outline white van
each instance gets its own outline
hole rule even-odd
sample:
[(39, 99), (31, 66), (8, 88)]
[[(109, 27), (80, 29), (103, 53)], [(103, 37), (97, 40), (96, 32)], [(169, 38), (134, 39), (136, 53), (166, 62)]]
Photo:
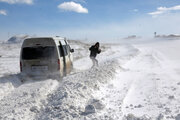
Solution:
[(70, 48), (70, 46), (65, 38), (59, 37), (43, 37), (39, 38), (29, 38), (25, 39), (22, 45), (20, 57), (20, 70), (22, 75), (25, 76), (32, 77), (41, 76), (52, 77), (57, 76), (62, 77), (67, 74), (70, 73), (73, 67), (73, 59), (72, 52), (74, 52), (74, 50)]

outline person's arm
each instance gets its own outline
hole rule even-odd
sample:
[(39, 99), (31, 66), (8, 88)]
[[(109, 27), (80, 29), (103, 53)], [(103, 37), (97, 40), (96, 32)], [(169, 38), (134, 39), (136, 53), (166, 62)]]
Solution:
[(93, 46), (92, 46), (88, 49), (91, 51)]
[(101, 53), (101, 49), (98, 49), (98, 54)]

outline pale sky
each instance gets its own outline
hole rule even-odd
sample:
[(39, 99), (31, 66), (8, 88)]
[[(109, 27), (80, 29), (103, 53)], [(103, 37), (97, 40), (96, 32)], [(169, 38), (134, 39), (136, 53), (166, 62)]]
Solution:
[(40, 36), (59, 36), (66, 37), (70, 39), (78, 39), (99, 40), (101, 39), (109, 41), (115, 39), (119, 39), (130, 35), (134, 35), (146, 37), (153, 37), (153, 33), (157, 31), (157, 34), (180, 34), (180, 27), (179, 23), (180, 19), (180, 0), (70, 0), (72, 1), (66, 0), (0, 0), (0, 40), (5, 40), (14, 35), (24, 34)]

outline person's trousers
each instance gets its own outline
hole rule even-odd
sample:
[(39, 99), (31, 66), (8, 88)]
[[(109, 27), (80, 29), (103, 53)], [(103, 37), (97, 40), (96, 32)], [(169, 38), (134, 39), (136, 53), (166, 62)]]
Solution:
[(98, 66), (98, 60), (94, 57), (90, 57), (91, 61), (92, 59), (93, 66), (91, 67)]

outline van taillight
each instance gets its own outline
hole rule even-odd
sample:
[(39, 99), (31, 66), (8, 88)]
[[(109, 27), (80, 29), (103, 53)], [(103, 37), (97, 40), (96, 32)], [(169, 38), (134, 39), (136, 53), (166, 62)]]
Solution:
[(22, 63), (20, 61), (20, 70), (22, 73)]
[(60, 70), (60, 59), (58, 59), (58, 70)]

